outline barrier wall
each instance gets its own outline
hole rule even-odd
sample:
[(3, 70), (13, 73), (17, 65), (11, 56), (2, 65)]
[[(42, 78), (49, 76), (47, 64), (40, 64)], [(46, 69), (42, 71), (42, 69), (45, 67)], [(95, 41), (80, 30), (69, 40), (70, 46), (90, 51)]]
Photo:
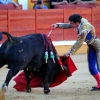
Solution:
[[(43, 33), (47, 35), (50, 31), (50, 28), (51, 24), (59, 22), (68, 22), (68, 17), (72, 14), (77, 13), (81, 14), (84, 18), (88, 19), (89, 21), (90, 22), (95, 26), (97, 35), (100, 39), (100, 31), (99, 33), (100, 27), (100, 9), (99, 7), (97, 8), (89, 8), (75, 9), (57, 9), (41, 10), (43, 9), (37, 10), (0, 10), (0, 31), (7, 31), (13, 35), (16, 36), (20, 36), (31, 33)], [(50, 36), (51, 37), (53, 41), (66, 40), (75, 40), (77, 39), (76, 30), (74, 29), (54, 29)], [(74, 13), (73, 11), (74, 10)]]

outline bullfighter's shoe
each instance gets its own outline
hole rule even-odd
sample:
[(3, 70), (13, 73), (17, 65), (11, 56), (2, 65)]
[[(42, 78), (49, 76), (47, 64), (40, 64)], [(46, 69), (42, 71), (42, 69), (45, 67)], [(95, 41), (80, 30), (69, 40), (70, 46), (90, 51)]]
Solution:
[(92, 87), (91, 91), (98, 91), (99, 90), (100, 92), (100, 88), (94, 87)]

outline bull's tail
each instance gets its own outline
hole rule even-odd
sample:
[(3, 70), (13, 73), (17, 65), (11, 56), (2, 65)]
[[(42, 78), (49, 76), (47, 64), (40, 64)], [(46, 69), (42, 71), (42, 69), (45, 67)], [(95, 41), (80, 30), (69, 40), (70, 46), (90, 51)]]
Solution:
[(14, 42), (13, 37), (14, 36), (12, 36), (7, 32), (0, 32), (0, 42), (2, 39), (2, 34), (4, 34), (8, 37), (8, 41), (12, 43)]

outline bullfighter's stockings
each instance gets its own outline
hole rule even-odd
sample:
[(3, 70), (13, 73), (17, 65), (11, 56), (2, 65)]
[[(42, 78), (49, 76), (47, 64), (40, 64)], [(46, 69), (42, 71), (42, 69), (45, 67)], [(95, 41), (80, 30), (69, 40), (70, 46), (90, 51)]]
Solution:
[(94, 88), (93, 86), (91, 91), (100, 90), (100, 73), (95, 74), (97, 75), (93, 75), (93, 76), (97, 82), (97, 84)]

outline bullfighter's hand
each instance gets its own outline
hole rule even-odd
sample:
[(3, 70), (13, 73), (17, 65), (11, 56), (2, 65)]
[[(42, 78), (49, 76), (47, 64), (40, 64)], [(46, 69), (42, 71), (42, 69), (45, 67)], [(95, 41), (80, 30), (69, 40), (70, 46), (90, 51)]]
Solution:
[(51, 28), (57, 28), (58, 26), (58, 24), (53, 24), (52, 23)]
[(63, 55), (65, 58), (66, 58), (70, 56), (70, 53), (68, 52)]

